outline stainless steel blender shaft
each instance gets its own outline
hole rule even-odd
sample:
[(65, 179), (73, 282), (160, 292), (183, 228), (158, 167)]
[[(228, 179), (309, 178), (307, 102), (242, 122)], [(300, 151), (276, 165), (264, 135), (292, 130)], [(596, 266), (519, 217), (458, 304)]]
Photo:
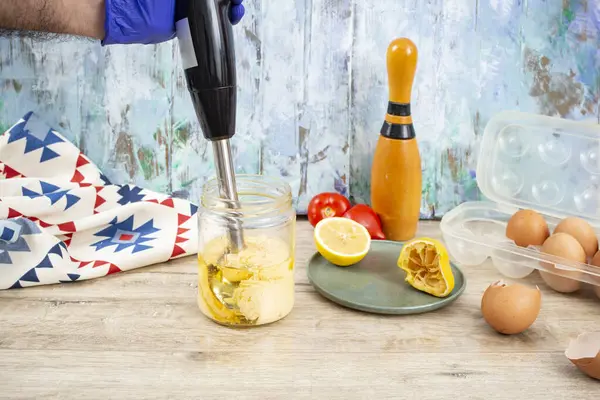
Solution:
[(229, 208), (235, 210), (232, 217), (227, 217), (227, 226), (230, 243), (230, 249), (232, 253), (236, 253), (240, 251), (244, 248), (244, 241), (241, 222), (239, 218), (241, 214), (239, 211), (240, 205), (238, 196), (230, 144), (229, 139), (212, 141), (215, 165), (219, 188), (221, 198), (224, 200)]

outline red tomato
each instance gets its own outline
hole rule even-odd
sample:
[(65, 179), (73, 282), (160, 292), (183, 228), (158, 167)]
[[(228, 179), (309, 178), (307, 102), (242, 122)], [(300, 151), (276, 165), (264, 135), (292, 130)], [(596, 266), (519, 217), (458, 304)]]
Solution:
[(325, 218), (336, 217), (342, 217), (351, 207), (349, 200), (341, 194), (332, 192), (318, 194), (311, 200), (308, 206), (308, 212), (307, 212), (309, 221), (313, 227), (320, 221)]
[(385, 236), (382, 230), (382, 225), (379, 216), (368, 205), (362, 204), (358, 204), (353, 207), (342, 216), (351, 219), (363, 225), (369, 232), (373, 240), (385, 240)]

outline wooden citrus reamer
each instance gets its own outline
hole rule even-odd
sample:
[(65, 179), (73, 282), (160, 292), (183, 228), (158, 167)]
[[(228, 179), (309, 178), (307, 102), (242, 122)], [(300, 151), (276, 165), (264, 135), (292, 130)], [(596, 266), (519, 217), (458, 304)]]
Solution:
[(387, 51), (387, 63), (389, 94), (388, 108), (375, 151), (371, 174), (371, 198), (372, 208), (380, 215), (386, 239), (397, 241), (409, 240), (415, 236), (420, 215), (422, 183), (421, 161), (411, 114), (410, 102), (416, 69), (418, 54), (415, 44), (407, 38), (398, 38), (390, 44)]

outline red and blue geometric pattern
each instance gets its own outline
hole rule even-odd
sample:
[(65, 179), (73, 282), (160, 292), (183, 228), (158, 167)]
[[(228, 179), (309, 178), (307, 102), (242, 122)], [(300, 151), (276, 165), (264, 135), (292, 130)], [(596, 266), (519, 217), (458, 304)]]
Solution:
[(40, 231), (34, 223), (22, 218), (18, 218), (11, 220), (4, 220), (0, 221), (0, 265), (5, 264), (13, 264), (11, 256), (11, 252), (29, 253), (31, 251), (27, 242), (25, 239), (26, 235), (40, 234)]
[(81, 199), (74, 195), (69, 193), (69, 190), (60, 190), (59, 187), (43, 181), (39, 181), (39, 185), (41, 186), (41, 193), (38, 193), (25, 187), (22, 188), (22, 195), (31, 198), (45, 197), (51, 201), (52, 206), (64, 197), (66, 200), (66, 204), (64, 210), (68, 209), (77, 203)]
[(25, 154), (41, 149), (40, 156), (40, 164), (54, 158), (59, 157), (59, 154), (52, 150), (49, 146), (65, 141), (55, 133), (46, 123), (31, 112), (23, 118), (23, 123), (18, 123), (14, 128), (10, 130), (9, 135), (8, 144), (24, 139), (25, 141)]
[(145, 195), (141, 194), (142, 190), (141, 188), (129, 185), (124, 185), (116, 192), (122, 197), (118, 201), (119, 204), (124, 205), (141, 201), (144, 199)]
[(150, 191), (133, 185), (115, 185), (75, 146), (33, 113), (29, 113), (0, 137), (0, 289), (15, 289), (41, 285), (77, 282), (101, 277), (197, 253), (197, 206), (185, 200)]
[(94, 234), (94, 236), (105, 237), (105, 239), (92, 244), (98, 250), (112, 246), (116, 246), (114, 251), (119, 252), (125, 249), (132, 247), (132, 253), (136, 253), (145, 250), (153, 248), (143, 243), (156, 239), (156, 237), (147, 237), (159, 231), (161, 231), (153, 226), (153, 220), (151, 219), (138, 227), (134, 229), (133, 227), (134, 219), (133, 215), (120, 223), (116, 217), (110, 222), (108, 227)]

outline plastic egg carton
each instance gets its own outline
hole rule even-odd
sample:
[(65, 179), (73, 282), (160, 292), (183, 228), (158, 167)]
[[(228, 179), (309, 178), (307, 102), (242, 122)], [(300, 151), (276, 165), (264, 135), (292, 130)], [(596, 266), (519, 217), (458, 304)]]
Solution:
[(443, 216), (440, 227), (451, 257), (458, 263), (467, 266), (479, 265), (490, 257), (495, 268), (505, 276), (512, 278), (525, 278), (536, 270), (549, 272), (556, 276), (575, 280), (596, 286), (596, 293), (600, 298), (600, 267), (579, 263), (542, 253), (539, 246), (520, 247), (506, 237), (506, 225), (514, 213), (521, 209), (534, 209), (545, 218), (551, 233), (561, 220), (569, 216), (575, 216), (585, 219), (594, 229), (598, 238), (600, 231), (600, 125), (512, 111), (507, 111), (494, 116), (486, 126), (481, 143), (477, 169), (477, 185), (489, 201), (463, 203)]

